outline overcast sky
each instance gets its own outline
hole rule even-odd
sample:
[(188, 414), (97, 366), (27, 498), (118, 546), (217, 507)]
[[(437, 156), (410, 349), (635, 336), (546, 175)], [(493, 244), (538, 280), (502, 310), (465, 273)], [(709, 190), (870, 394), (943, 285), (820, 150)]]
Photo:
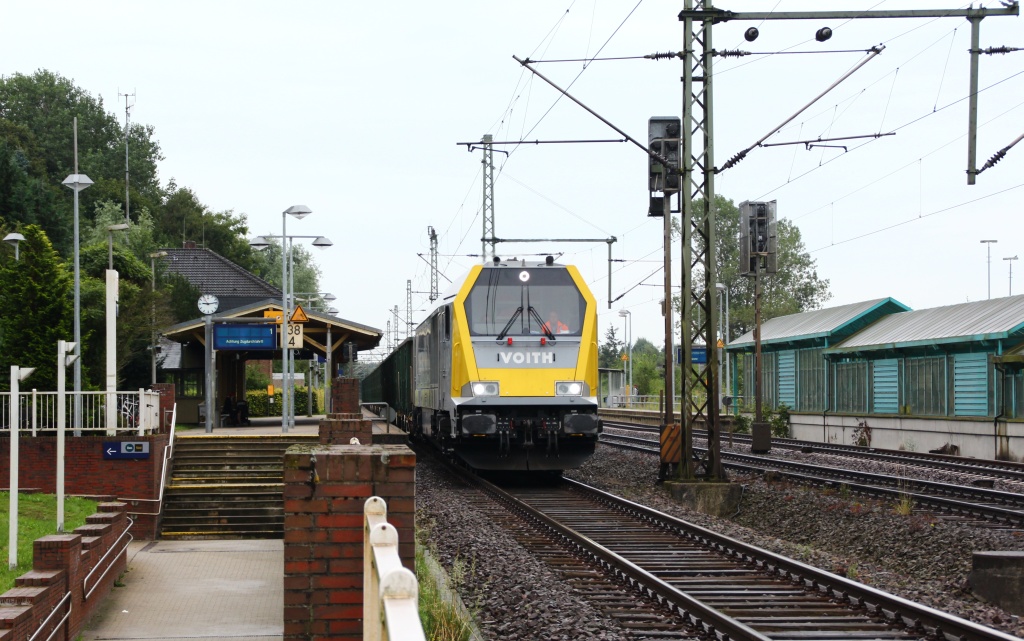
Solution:
[[(246, 214), (252, 233), (280, 233), (282, 210), (303, 203), (315, 213), (301, 221), (289, 220), (288, 234), (328, 236), (335, 246), (315, 254), (323, 269), (322, 287), (338, 296), (340, 316), (384, 330), (395, 304), (405, 321), (407, 279), (412, 281), (414, 322), (428, 309), (427, 226), (437, 229), (443, 274), (454, 280), (479, 259), (481, 248), (481, 154), (456, 145), (491, 133), (495, 140), (611, 139), (616, 133), (522, 68), (511, 56), (543, 60), (638, 56), (682, 49), (681, 2), (572, 0), (343, 2), (339, 1), (6, 2), (0, 16), (0, 74), (55, 71), (102, 100), (124, 122), (124, 93), (135, 93), (132, 121), (153, 125), (164, 155), (159, 177), (191, 188), (209, 208)], [(917, 310), (987, 297), (986, 239), (992, 239), (991, 296), (1007, 296), (1009, 264), (1019, 274), (1014, 293), (1024, 293), (1024, 263), (1002, 259), (1024, 253), (1024, 141), (970, 187), (966, 182), (970, 24), (960, 17), (935, 20), (774, 21), (757, 24), (762, 35), (752, 44), (742, 39), (749, 22), (729, 22), (714, 27), (714, 48), (755, 52), (858, 50), (884, 44), (884, 51), (766, 142), (897, 132), (894, 136), (841, 142), (848, 150), (797, 145), (756, 149), (740, 164), (716, 175), (716, 191), (733, 201), (777, 199), (779, 216), (795, 221), (833, 296), (828, 306), (890, 296)], [(661, 273), (661, 221), (647, 217), (646, 159), (629, 143), (505, 146), (495, 187), (496, 233), (508, 238), (617, 238), (610, 309), (606, 243), (498, 245), (501, 257), (556, 252), (580, 268), (599, 301), (601, 333), (627, 308), (634, 319), (633, 336), (663, 342)], [(769, 133), (866, 56), (855, 53), (715, 58), (714, 126), (716, 166)], [(640, 60), (540, 63), (539, 70), (631, 136), (645, 141), (648, 117), (682, 113), (681, 61)], [(980, 58), (978, 166), (1024, 132), (1024, 52)], [(1015, 17), (989, 17), (981, 23), (981, 46), (1024, 47), (1024, 21)], [(955, 2), (851, 0), (827, 5), (835, 9), (957, 8)], [(821, 2), (723, 0), (718, 7), (736, 11), (821, 9)], [(813, 33), (825, 25), (835, 30), (831, 41), (817, 43)], [(679, 245), (673, 252), (673, 282), (679, 283)]]

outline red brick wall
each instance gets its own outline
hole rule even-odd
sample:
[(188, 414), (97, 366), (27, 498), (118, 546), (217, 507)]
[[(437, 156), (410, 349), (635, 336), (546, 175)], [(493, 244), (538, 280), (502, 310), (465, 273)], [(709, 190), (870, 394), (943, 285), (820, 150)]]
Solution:
[(360, 413), (359, 395), (360, 389), (358, 379), (343, 377), (337, 377), (332, 380), (331, 390), (332, 398), (332, 412), (339, 413)]
[[(290, 447), (285, 456), (284, 613), (284, 640), (362, 640), (363, 505), (368, 498), (378, 495), (387, 502), (389, 522), (398, 530), (400, 557), (404, 566), (415, 572), (414, 512), (415, 508), (415, 454), (405, 445), (322, 445)], [(319, 483), (310, 483), (313, 456)]]
[(351, 438), (357, 438), (360, 444), (368, 445), (372, 443), (372, 421), (363, 418), (361, 413), (346, 414), (338, 413), (332, 413), (319, 421), (319, 440), (321, 444), (350, 444)]
[[(99, 495), (114, 496), (128, 504), (127, 510), (134, 521), (133, 536), (142, 539), (156, 539), (158, 517), (144, 513), (157, 512), (163, 452), (170, 436), (164, 433), (147, 436), (123, 436), (115, 437), (97, 436), (67, 437), (65, 448), (65, 493), (94, 496)], [(56, 439), (52, 434), (35, 437), (22, 437), (19, 444), (19, 488), (36, 489), (49, 493), (56, 493)], [(150, 457), (146, 459), (107, 460), (103, 458), (103, 445), (104, 441), (148, 441), (150, 445)], [(0, 437), (0, 482), (6, 487), (10, 466), (10, 437)]]
[(159, 423), (161, 432), (169, 429), (170, 425), (171, 417), (175, 402), (175, 385), (172, 383), (160, 383), (151, 385), (152, 389), (160, 394), (160, 404)]
[[(72, 615), (53, 638), (62, 640), (75, 639), (106, 596), (116, 580), (127, 568), (127, 539), (120, 539), (127, 526), (126, 504), (117, 502), (99, 504), (97, 513), (86, 518), (88, 522), (73, 533), (46, 536), (34, 541), (33, 570), (16, 579), (15, 587), (0, 596), (0, 639), (7, 641), (26, 641), (58, 605), (69, 590), (71, 596), (49, 623), (40, 638), (46, 639), (58, 626), (64, 614), (70, 609)], [(107, 559), (103, 558), (112, 547), (116, 550)], [(89, 575), (88, 587), (82, 584)]]

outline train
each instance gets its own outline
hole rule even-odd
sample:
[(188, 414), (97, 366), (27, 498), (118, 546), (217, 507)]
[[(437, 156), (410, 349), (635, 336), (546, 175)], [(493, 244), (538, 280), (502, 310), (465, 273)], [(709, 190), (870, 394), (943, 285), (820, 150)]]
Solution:
[(575, 266), (559, 264), (549, 255), (542, 262), (499, 258), (472, 268), (464, 277), (457, 279), (420, 324), (361, 384), (362, 402), (388, 403), (396, 422), (414, 438), (426, 439), (476, 470), (543, 472), (555, 473), (580, 466), (594, 451), (603, 426), (598, 414), (598, 337), (596, 301)]

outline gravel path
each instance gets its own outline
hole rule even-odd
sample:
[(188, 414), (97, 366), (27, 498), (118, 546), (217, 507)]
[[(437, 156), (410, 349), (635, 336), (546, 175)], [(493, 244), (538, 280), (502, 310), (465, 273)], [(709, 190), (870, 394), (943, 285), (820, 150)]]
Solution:
[[(918, 602), (1019, 636), (1024, 635), (1024, 625), (1019, 618), (973, 597), (966, 587), (973, 550), (1024, 550), (1024, 532), (976, 527), (919, 513), (897, 515), (894, 504), (821, 492), (788, 483), (766, 483), (759, 479), (732, 479), (745, 485), (740, 510), (732, 519), (721, 519), (694, 512), (672, 501), (656, 483), (657, 459), (649, 454), (599, 446), (596, 455), (580, 468), (565, 475), (727, 535)], [(437, 559), (454, 576), (461, 595), (476, 616), (482, 639), (634, 639), (567, 586), (551, 569), (525, 551), (503, 527), (466, 503), (466, 490), (453, 485), (425, 455), (418, 465), (417, 491), (418, 529), (428, 528)], [(843, 459), (841, 467), (860, 469), (855, 460)], [(914, 470), (914, 477), (937, 479), (925, 471)], [(816, 463), (828, 459), (827, 455), (813, 454)]]

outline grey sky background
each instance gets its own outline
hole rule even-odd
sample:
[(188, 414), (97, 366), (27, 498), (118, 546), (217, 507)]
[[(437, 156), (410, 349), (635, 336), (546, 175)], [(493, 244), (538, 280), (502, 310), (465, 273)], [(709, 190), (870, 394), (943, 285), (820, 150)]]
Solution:
[[(443, 274), (454, 280), (479, 259), (481, 244), (481, 154), (455, 145), (490, 133), (498, 140), (605, 139), (617, 134), (515, 63), (513, 54), (538, 60), (634, 56), (682, 49), (681, 2), (574, 0), (398, 2), (7, 2), (0, 3), (0, 75), (48, 69), (72, 79), (124, 119), (123, 93), (137, 93), (131, 120), (152, 125), (164, 153), (159, 177), (191, 188), (209, 208), (246, 214), (253, 234), (280, 233), (282, 210), (303, 203), (315, 212), (302, 221), (289, 220), (289, 234), (327, 235), (336, 245), (315, 255), (323, 268), (322, 287), (336, 295), (341, 317), (383, 329), (395, 304), (405, 321), (406, 280), (412, 279), (414, 322), (428, 309), (427, 226), (438, 230)], [(833, 296), (829, 306), (888, 296), (917, 309), (983, 299), (987, 296), (986, 239), (992, 238), (991, 296), (1007, 296), (1009, 256), (1024, 255), (1024, 142), (967, 187), (966, 176), (969, 23), (960, 17), (935, 20), (808, 21), (723, 24), (714, 28), (714, 48), (763, 52), (855, 49), (885, 44), (885, 51), (767, 142), (897, 131), (895, 136), (846, 142), (849, 151), (792, 146), (756, 149), (741, 164), (716, 176), (716, 191), (734, 201), (776, 199), (780, 216), (795, 221)], [(496, 230), (499, 238), (615, 237), (612, 299), (633, 287), (609, 311), (606, 244), (498, 245), (502, 257), (564, 251), (561, 261), (578, 265), (599, 300), (601, 336), (623, 308), (633, 313), (633, 336), (663, 342), (661, 273), (661, 221), (647, 218), (646, 159), (630, 144), (522, 145), (507, 158), (496, 152)], [(716, 166), (769, 132), (864, 57), (863, 53), (716, 58), (714, 107)], [(682, 113), (681, 61), (630, 60), (539, 64), (539, 70), (635, 138), (645, 140), (648, 117)], [(1024, 131), (1024, 52), (981, 57), (978, 146), (978, 166)], [(981, 46), (1024, 47), (1023, 19), (993, 16), (982, 21)], [(852, 0), (826, 3), (833, 9), (955, 8), (965, 6), (944, 0), (892, 2)], [(731, 10), (821, 10), (821, 2), (724, 0), (717, 6)], [(1024, 262), (1014, 262), (1014, 293), (1024, 293)], [(824, 25), (835, 30), (832, 40), (817, 44), (813, 33)], [(761, 38), (748, 44), (741, 35), (748, 26), (759, 26)], [(679, 244), (673, 250), (673, 281), (679, 285)]]

